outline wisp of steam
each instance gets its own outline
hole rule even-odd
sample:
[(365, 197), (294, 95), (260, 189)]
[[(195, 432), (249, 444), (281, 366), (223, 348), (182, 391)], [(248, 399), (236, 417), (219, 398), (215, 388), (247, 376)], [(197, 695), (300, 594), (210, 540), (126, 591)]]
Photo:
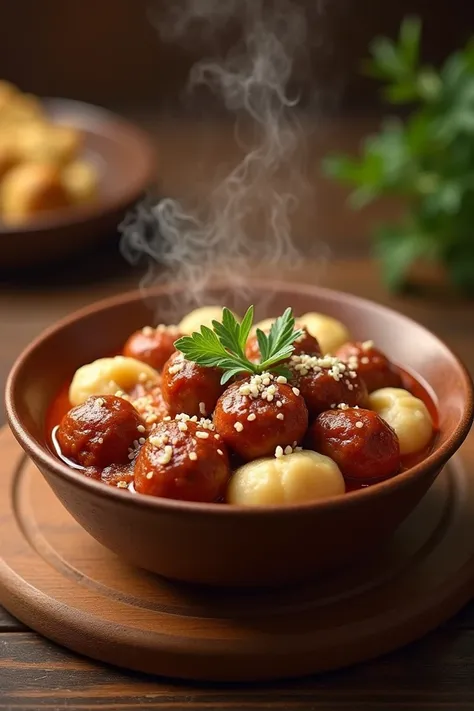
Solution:
[(215, 276), (244, 301), (251, 297), (248, 275), (258, 273), (259, 265), (265, 265), (265, 271), (297, 268), (302, 263), (302, 255), (293, 242), (291, 234), (291, 218), (305, 183), (301, 168), (302, 134), (295, 112), (297, 97), (288, 94), (295, 58), (305, 45), (306, 21), (303, 9), (286, 0), (187, 0), (184, 4), (173, 2), (169, 20), (163, 25), (154, 17), (159, 30), (163, 26), (168, 40), (182, 41), (195, 23), (199, 23), (199, 34), (219, 31), (231, 22), (240, 24), (241, 39), (224, 57), (200, 61), (190, 71), (189, 87), (205, 86), (222, 98), (227, 109), (235, 115), (237, 129), (243, 122), (252, 126), (251, 139), (243, 159), (218, 183), (209, 187), (205, 204), (192, 211), (175, 199), (165, 198), (153, 205), (148, 199), (126, 217), (121, 226), (121, 252), (134, 265), (146, 257), (148, 269), (141, 283), (144, 293), (152, 284), (181, 281), (187, 286), (175, 306), (180, 313), (209, 302), (208, 291)]

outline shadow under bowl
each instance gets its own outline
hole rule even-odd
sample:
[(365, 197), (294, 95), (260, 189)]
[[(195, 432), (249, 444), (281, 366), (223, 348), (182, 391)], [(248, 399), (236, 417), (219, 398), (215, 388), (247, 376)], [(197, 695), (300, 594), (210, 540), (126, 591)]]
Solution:
[[(138, 292), (99, 302), (68, 317), (42, 334), (20, 355), (9, 376), (6, 389), (6, 406), (10, 427), (25, 452), (34, 461), (66, 509), (99, 542), (133, 564), (171, 579), (195, 583), (228, 586), (278, 586), (310, 580), (327, 570), (355, 561), (383, 544), (420, 501), (440, 471), (468, 435), (473, 416), (473, 386), (465, 367), (443, 342), (419, 324), (396, 312), (351, 295), (317, 287), (259, 280), (251, 285), (251, 301), (257, 305), (257, 318), (280, 313), (290, 305), (296, 314), (311, 311), (323, 312), (346, 323), (357, 341), (371, 339), (424, 385), (430, 393), (439, 411), (439, 433), (433, 451), (425, 460), (392, 479), (342, 496), (310, 504), (254, 509), (215, 504), (191, 503), (132, 494), (85, 477), (59, 461), (48, 449), (45, 428), (45, 416), (55, 395), (79, 366), (119, 349), (130, 333), (143, 325), (160, 321), (160, 314), (169, 314), (185, 287), (179, 284), (151, 289), (145, 302)], [(226, 303), (236, 309), (240, 304), (229, 303), (224, 286), (215, 286), (209, 303)]]

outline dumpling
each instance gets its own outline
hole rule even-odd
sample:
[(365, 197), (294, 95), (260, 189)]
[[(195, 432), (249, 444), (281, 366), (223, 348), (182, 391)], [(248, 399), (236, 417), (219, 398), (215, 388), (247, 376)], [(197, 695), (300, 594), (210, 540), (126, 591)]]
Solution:
[(59, 170), (52, 165), (36, 163), (29, 164), (25, 163), (12, 168), (4, 177), (0, 187), (0, 211), (5, 222), (12, 224), (24, 222), (30, 216), (68, 206), (71, 202), (62, 181)]
[(408, 455), (424, 449), (429, 443), (432, 437), (434, 428), (431, 416), (424, 402), (414, 396), (406, 390), (399, 388), (382, 388), (371, 393), (369, 397), (370, 407), (391, 426), (398, 436), (401, 455)]
[(212, 328), (212, 321), (216, 320), (220, 322), (222, 318), (223, 307), (215, 305), (213, 306), (206, 306), (198, 308), (187, 314), (181, 321), (178, 326), (179, 331), (185, 335), (189, 335), (200, 330), (202, 325)]
[(245, 506), (285, 505), (315, 501), (345, 493), (345, 485), (343, 477), (336, 463), (330, 458), (312, 451), (303, 450), (278, 457), (257, 459), (244, 465), (235, 471), (228, 488), (227, 499), (230, 504)]
[(309, 312), (297, 318), (298, 323), (306, 327), (307, 331), (319, 342), (323, 354), (334, 354), (337, 349), (345, 343), (351, 340), (351, 335), (346, 326), (341, 322), (329, 316), (314, 312)]
[(158, 372), (146, 364), (133, 358), (120, 356), (101, 358), (79, 368), (74, 376), (69, 389), (69, 399), (72, 406), (80, 405), (89, 397), (95, 395), (113, 395), (120, 391), (126, 392), (132, 390), (136, 385), (146, 383), (157, 384), (161, 381)]

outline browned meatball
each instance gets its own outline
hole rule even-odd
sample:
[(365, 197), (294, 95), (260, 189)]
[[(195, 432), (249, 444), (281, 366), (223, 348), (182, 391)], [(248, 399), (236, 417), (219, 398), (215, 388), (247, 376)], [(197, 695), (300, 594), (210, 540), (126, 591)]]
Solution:
[(402, 387), (402, 380), (400, 375), (384, 353), (375, 348), (372, 341), (364, 342), (350, 342), (345, 344), (337, 351), (336, 355), (343, 361), (352, 365), (357, 371), (367, 386), (368, 392), (372, 392), (381, 388), (388, 387), (394, 387), (398, 388)]
[(329, 457), (337, 463), (344, 477), (364, 482), (386, 479), (396, 474), (400, 468), (400, 451), (398, 437), (391, 427), (374, 412), (370, 410), (350, 408), (349, 409), (329, 410), (319, 415), (308, 431), (307, 442), (312, 449)]
[[(305, 353), (310, 355), (321, 356), (321, 350), (318, 341), (302, 326), (296, 326), (303, 331), (303, 335), (296, 339), (293, 345), (294, 349), (293, 354), (300, 354)], [(258, 364), (261, 360), (261, 356), (257, 336), (253, 335), (248, 340), (246, 346), (246, 355), (249, 360)]]
[(193, 416), (205, 417), (211, 414), (219, 397), (226, 387), (220, 384), (222, 371), (216, 368), (208, 368), (187, 360), (181, 353), (175, 352), (165, 364), (162, 373), (162, 394), (171, 416), (183, 413)]
[(277, 446), (295, 446), (301, 442), (308, 425), (308, 413), (303, 399), (296, 390), (286, 383), (286, 379), (282, 377), (278, 378), (265, 373), (260, 376), (256, 375), (234, 383), (228, 387), (217, 403), (214, 414), (214, 422), (217, 431), (228, 446), (243, 459), (248, 461), (261, 457), (273, 455)]
[(231, 472), (226, 448), (220, 437), (215, 432), (212, 424), (208, 421), (197, 422), (179, 415), (178, 419), (159, 423), (140, 451), (135, 462), (134, 475), (134, 487), (136, 492), (165, 498), (201, 502), (214, 502), (223, 498)]
[(91, 396), (82, 404), (72, 409), (63, 417), (57, 432), (57, 440), (63, 456), (85, 467), (93, 467), (102, 469), (112, 464), (126, 464), (133, 456), (133, 450), (137, 448), (139, 442), (144, 442), (145, 426), (144, 421), (134, 407), (125, 399), (114, 396)]
[(306, 403), (310, 417), (313, 418), (317, 415), (342, 403), (355, 407), (356, 406), (365, 407), (368, 402), (368, 393), (365, 384), (356, 371), (335, 357), (327, 356), (321, 358), (302, 355), (292, 356), (290, 360), (290, 368), (294, 374), (294, 381)]
[(174, 342), (182, 336), (179, 330), (176, 326), (166, 326), (161, 324), (155, 328), (147, 326), (131, 335), (125, 344), (123, 351), (124, 356), (131, 357), (148, 364), (157, 370), (161, 370), (168, 359), (175, 351)]

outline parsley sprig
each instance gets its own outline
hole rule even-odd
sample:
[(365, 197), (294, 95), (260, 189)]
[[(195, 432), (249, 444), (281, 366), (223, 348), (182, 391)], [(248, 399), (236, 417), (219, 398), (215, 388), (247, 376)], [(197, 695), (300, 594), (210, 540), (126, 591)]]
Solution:
[(462, 48), (450, 55), (439, 69), (424, 63), (421, 57), (421, 21), (417, 18), (408, 17), (403, 21), (397, 41), (378, 36), (371, 44), (371, 58), (365, 65), (366, 72), (383, 83), (382, 91), (385, 99), (392, 105), (408, 105), (410, 109), (405, 120), (389, 116), (375, 135), (368, 137), (358, 158), (341, 155), (332, 156), (325, 161), (324, 167), (327, 174), (354, 188), (351, 197), (352, 207), (359, 209), (383, 196), (396, 196), (405, 203), (405, 213), (400, 221), (380, 226), (375, 232), (375, 252), (381, 263), (386, 284), (393, 289), (399, 289), (406, 285), (412, 264), (420, 260), (442, 263), (452, 282), (462, 288), (474, 292), (474, 36)]
[(254, 374), (269, 372), (289, 377), (290, 373), (281, 363), (293, 353), (295, 340), (303, 334), (302, 330), (295, 328), (295, 320), (291, 308), (287, 308), (283, 314), (274, 321), (268, 334), (257, 328), (256, 333), (261, 355), (261, 362), (253, 363), (245, 356), (245, 348), (253, 323), (254, 307), (250, 306), (240, 324), (229, 309), (223, 308), (222, 322), (212, 321), (213, 329), (202, 325), (200, 331), (178, 339), (174, 345), (187, 359), (206, 367), (218, 367), (224, 371), (220, 383), (225, 384), (233, 377), (243, 372)]

